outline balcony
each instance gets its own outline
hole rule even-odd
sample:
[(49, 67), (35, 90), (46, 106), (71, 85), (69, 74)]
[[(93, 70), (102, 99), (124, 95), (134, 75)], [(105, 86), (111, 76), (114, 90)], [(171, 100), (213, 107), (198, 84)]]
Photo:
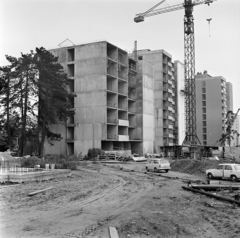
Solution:
[(170, 71), (168, 71), (168, 74), (172, 76), (172, 72)]
[(107, 101), (107, 107), (116, 108), (116, 103), (114, 102)]
[(167, 83), (168, 81), (166, 77), (163, 77), (163, 81)]
[(125, 105), (120, 105), (117, 107), (121, 110), (127, 111), (127, 106)]
[(107, 123), (113, 124), (117, 124), (117, 119), (113, 118), (107, 117)]
[(168, 88), (168, 92), (171, 93), (173, 92), (172, 89)]
[(168, 79), (168, 83), (172, 85), (172, 81)]
[(118, 135), (118, 141), (129, 141), (129, 135)]
[(168, 64), (168, 66), (172, 67), (172, 63), (170, 62), (166, 63)]
[(117, 135), (113, 134), (107, 134), (107, 139), (110, 140), (116, 140), (117, 139)]
[(120, 89), (119, 88), (118, 93), (123, 95), (127, 95), (127, 90)]
[(129, 107), (128, 109), (128, 113), (134, 113), (135, 115), (136, 111), (136, 108), (134, 107)]
[(130, 121), (126, 120), (119, 119), (118, 121), (118, 125), (121, 126), (129, 126), (129, 122)]
[(169, 134), (169, 138), (174, 138), (173, 134)]
[(168, 128), (171, 129), (173, 129), (173, 125), (172, 124), (168, 124)]

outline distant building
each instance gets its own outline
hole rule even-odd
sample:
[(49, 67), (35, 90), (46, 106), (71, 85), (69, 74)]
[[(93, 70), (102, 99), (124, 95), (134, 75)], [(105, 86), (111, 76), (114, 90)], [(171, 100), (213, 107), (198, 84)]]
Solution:
[[(69, 92), (76, 94), (75, 98), (69, 99), (72, 105), (71, 111), (75, 113), (66, 122), (54, 125), (50, 125), (51, 129), (61, 134), (63, 138), (61, 141), (55, 141), (52, 147), (46, 142), (45, 145), (45, 153), (52, 154), (79, 154), (81, 151), (84, 156), (90, 148), (99, 148), (106, 151), (117, 150), (131, 150), (132, 153), (159, 153), (163, 146), (172, 146), (179, 143), (178, 134), (182, 133), (184, 129), (179, 129), (182, 125), (177, 124), (177, 109), (176, 105), (177, 97), (176, 88), (178, 75), (181, 75), (181, 80), (183, 80), (183, 65), (178, 61), (173, 64), (171, 55), (163, 50), (149, 51), (151, 50), (143, 50), (137, 51), (137, 59), (120, 48), (106, 41), (103, 41), (86, 44), (49, 50), (52, 54), (59, 57), (58, 60), (61, 63), (71, 82), (68, 88)], [(183, 112), (181, 108), (181, 118)]]
[[(196, 76), (196, 106), (197, 128), (197, 134), (199, 139), (203, 145), (214, 146), (218, 146), (221, 144), (218, 141), (221, 137), (225, 130), (225, 120), (228, 108), (232, 107), (232, 92), (229, 86), (228, 95), (227, 92), (226, 79), (221, 76), (213, 77), (208, 74), (206, 70), (204, 73), (198, 73)], [(231, 103), (227, 104), (227, 99), (228, 97)]]
[(233, 94), (232, 83), (230, 82), (226, 82), (226, 89), (227, 105), (227, 111), (233, 111)]

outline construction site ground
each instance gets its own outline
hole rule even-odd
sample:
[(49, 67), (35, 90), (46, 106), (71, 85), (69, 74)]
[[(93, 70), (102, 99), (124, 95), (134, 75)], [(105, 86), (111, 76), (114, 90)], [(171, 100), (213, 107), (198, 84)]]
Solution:
[[(205, 181), (205, 176), (202, 172), (208, 164), (195, 164), (191, 161), (181, 163), (177, 161), (171, 165), (174, 171), (167, 173), (145, 173), (145, 163), (95, 163), (85, 162), (79, 163), (78, 170), (72, 171), (71, 177), (54, 179), (49, 181), (35, 182), (29, 182), (17, 185), (0, 186), (0, 237), (7, 238), (46, 238), (50, 237), (55, 238), (85, 237), (94, 238), (110, 238), (108, 227), (116, 227), (119, 237), (143, 238), (148, 237), (154, 238), (163, 237), (186, 238), (190, 237), (207, 238), (235, 238), (240, 237), (240, 208), (232, 204), (187, 191), (183, 190), (181, 186), (187, 186), (187, 181)], [(226, 190), (218, 192), (223, 196), (233, 197), (236, 192)], [(30, 197), (29, 193), (50, 187), (54, 188)], [(188, 171), (187, 173), (177, 171)]]

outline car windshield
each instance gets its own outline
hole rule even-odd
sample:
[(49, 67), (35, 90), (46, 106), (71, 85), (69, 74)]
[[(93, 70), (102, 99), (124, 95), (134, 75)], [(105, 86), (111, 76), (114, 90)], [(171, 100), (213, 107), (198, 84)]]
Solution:
[(236, 165), (234, 166), (235, 170), (236, 170), (240, 171), (240, 165)]
[(161, 163), (169, 163), (169, 161), (167, 160), (162, 159), (158, 162)]

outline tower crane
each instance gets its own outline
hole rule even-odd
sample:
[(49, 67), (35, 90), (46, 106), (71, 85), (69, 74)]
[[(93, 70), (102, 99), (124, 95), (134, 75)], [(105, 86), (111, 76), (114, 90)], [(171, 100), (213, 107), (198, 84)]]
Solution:
[(185, 84), (184, 88), (185, 102), (185, 113), (186, 133), (185, 138), (182, 144), (190, 145), (191, 157), (195, 157), (196, 153), (196, 147), (201, 144), (198, 138), (196, 131), (196, 103), (195, 80), (195, 55), (194, 28), (193, 7), (203, 4), (207, 4), (209, 5), (213, 2), (218, 0), (184, 0), (184, 3), (166, 7), (164, 8), (154, 9), (166, 0), (164, 0), (143, 13), (137, 14), (134, 20), (137, 23), (144, 21), (145, 18), (161, 14), (178, 10), (185, 9), (184, 22), (184, 64)]

